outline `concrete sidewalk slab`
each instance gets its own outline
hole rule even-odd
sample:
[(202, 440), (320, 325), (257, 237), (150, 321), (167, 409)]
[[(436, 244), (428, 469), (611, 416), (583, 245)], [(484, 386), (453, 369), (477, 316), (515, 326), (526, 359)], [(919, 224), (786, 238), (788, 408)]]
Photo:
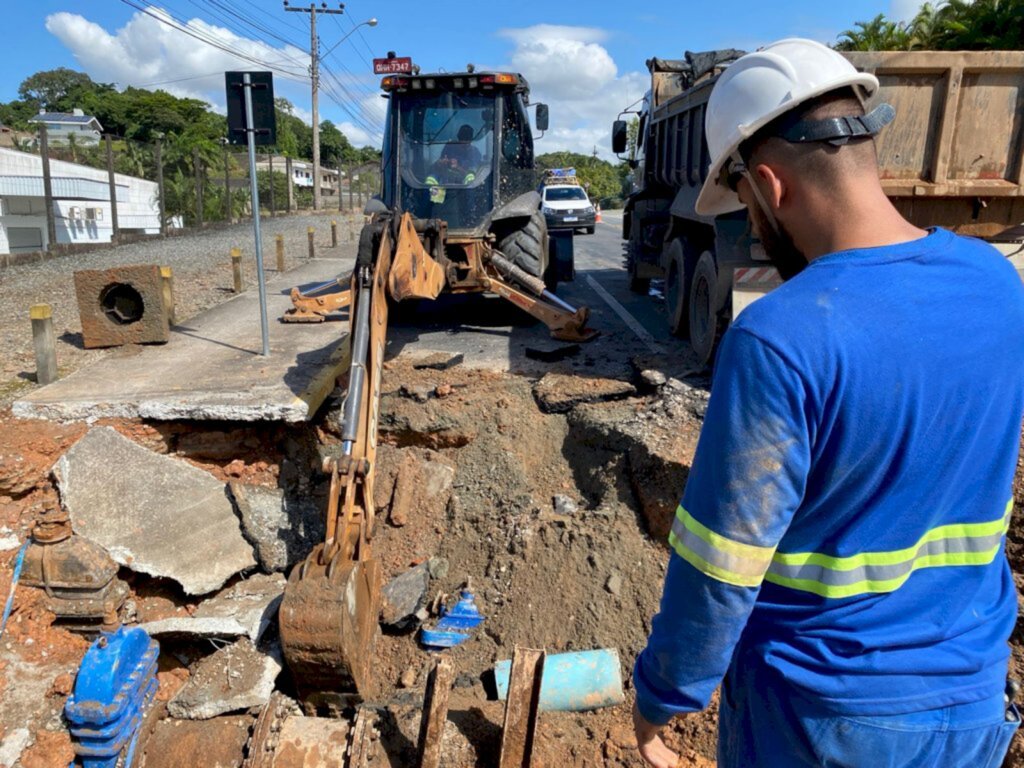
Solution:
[(17, 417), (70, 421), (114, 417), (165, 420), (179, 419), (300, 422), (310, 418), (334, 387), (335, 379), (347, 365), (347, 322), (331, 321), (315, 324), (285, 324), (278, 319), (291, 305), (288, 292), (292, 286), (324, 282), (351, 268), (352, 259), (316, 259), (267, 282), (270, 356), (262, 357), (258, 294), (255, 288), (173, 327), (167, 345), (125, 348), (14, 403), (13, 412)]

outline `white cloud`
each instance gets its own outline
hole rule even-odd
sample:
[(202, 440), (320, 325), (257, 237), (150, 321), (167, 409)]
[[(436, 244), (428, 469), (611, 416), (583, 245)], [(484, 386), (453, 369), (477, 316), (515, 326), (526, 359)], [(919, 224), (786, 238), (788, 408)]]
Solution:
[(922, 4), (923, 0), (891, 0), (889, 13), (888, 15), (890, 19), (898, 21), (909, 21), (917, 14)]
[(620, 111), (643, 95), (650, 83), (646, 72), (632, 71), (620, 74), (614, 61), (601, 43), (609, 37), (605, 31), (593, 28), (538, 25), (527, 28), (502, 30), (499, 34), (515, 44), (506, 67), (522, 73), (531, 84), (531, 101), (549, 103), (552, 128), (537, 145), (537, 153), (567, 150), (589, 154), (596, 146), (599, 156), (613, 160), (610, 148), (610, 128)]
[[(83, 70), (98, 82), (115, 82), (119, 87), (136, 86), (162, 89), (177, 96), (203, 99), (219, 112), (224, 112), (224, 71), (265, 69), (250, 59), (274, 65), (275, 95), (285, 97), (295, 105), (295, 114), (307, 123), (311, 121), (308, 69), (310, 61), (309, 54), (290, 44), (276, 47), (262, 41), (247, 38), (199, 19), (188, 20), (186, 27), (197, 34), (218, 41), (227, 51), (204, 43), (141, 11), (134, 14), (125, 25), (113, 33), (78, 14), (60, 11), (47, 17), (46, 28), (70, 50)], [(324, 94), (321, 98), (320, 119), (343, 120), (346, 116)], [(357, 146), (380, 141), (367, 131), (352, 125), (350, 131), (342, 128)], [(368, 126), (380, 125), (379, 110), (357, 113)], [(162, 9), (154, 8), (151, 13), (169, 21), (170, 16)]]

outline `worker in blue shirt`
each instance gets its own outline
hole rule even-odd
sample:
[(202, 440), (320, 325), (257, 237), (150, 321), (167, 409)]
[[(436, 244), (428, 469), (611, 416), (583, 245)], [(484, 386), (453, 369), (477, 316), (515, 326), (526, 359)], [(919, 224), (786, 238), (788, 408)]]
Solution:
[(1007, 691), (1008, 639), (1016, 621), (1017, 597), (1004, 550), (1024, 408), (1024, 287), (1007, 260), (988, 245), (941, 229), (921, 230), (901, 217), (880, 188), (873, 138), (894, 116), (891, 106), (863, 107), (879, 85), (873, 75), (857, 72), (840, 54), (811, 41), (790, 38), (742, 57), (721, 74), (708, 103), (705, 128), (712, 163), (696, 209), (707, 217), (747, 207), (754, 232), (786, 282), (742, 311), (722, 339), (705, 424), (669, 539), (671, 551), (659, 614), (634, 670), (634, 720), (640, 753), (650, 766), (676, 768), (677, 758), (658, 735), (674, 715), (702, 710), (720, 683), (718, 768), (825, 766), (852, 768), (999, 767), (1020, 721)]

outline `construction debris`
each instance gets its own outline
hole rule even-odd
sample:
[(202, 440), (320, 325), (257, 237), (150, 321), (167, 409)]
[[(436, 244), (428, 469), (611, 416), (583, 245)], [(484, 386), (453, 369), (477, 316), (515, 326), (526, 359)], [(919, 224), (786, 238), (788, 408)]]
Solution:
[(419, 768), (440, 768), (442, 742), (448, 709), (448, 701), (454, 677), (454, 667), (450, 659), (442, 656), (437, 659), (428, 676), (418, 738)]
[(415, 504), (417, 514), (429, 515), (432, 510), (444, 510), (450, 498), (455, 474), (454, 468), (447, 464), (430, 458), (422, 458), (412, 452), (408, 452), (399, 468), (395, 483), (389, 515), (389, 520), (396, 528), (408, 524), (410, 512)]
[(240, 768), (248, 737), (252, 717), (235, 715), (220, 717), (202, 721), (167, 719), (160, 720), (154, 724), (152, 732), (145, 741), (141, 759), (138, 763), (138, 768), (183, 768), (190, 765), (206, 768)]
[[(547, 655), (540, 689), (539, 708), (545, 711), (587, 711), (621, 704), (625, 699), (622, 682), (620, 657), (616, 648)], [(499, 699), (504, 699), (509, 695), (510, 685), (514, 691), (514, 681), (510, 684), (510, 674), (514, 675), (515, 659), (496, 662), (494, 670)]]
[(547, 413), (567, 413), (578, 404), (615, 400), (636, 395), (636, 388), (628, 382), (605, 378), (593, 378), (555, 373), (548, 373), (534, 386), (534, 394), (540, 409)]
[(164, 304), (162, 279), (158, 265), (133, 265), (104, 270), (82, 270), (73, 274), (82, 328), (83, 345), (87, 348), (118, 346), (135, 343), (163, 343), (168, 341), (169, 333), (168, 315)]
[(110, 427), (95, 427), (65, 453), (54, 467), (62, 502), (70, 514), (74, 531), (104, 546), (116, 562), (138, 572), (176, 580), (189, 595), (206, 594), (222, 586), (230, 576), (256, 565), (250, 545), (245, 541), (223, 484), (207, 473), (183, 461), (156, 454), (123, 437)]
[(220, 649), (196, 665), (189, 680), (168, 704), (168, 712), (174, 717), (193, 720), (200, 720), (264, 705), (270, 698), (278, 675), (282, 668), (280, 649), (276, 646), (265, 652), (260, 650), (247, 638), (242, 638), (235, 643)]
[(269, 573), (286, 570), (288, 566), (301, 560), (324, 535), (324, 517), (314, 504), (287, 496), (282, 489), (261, 486), (232, 481), (229, 487), (240, 514), (243, 533), (248, 541), (253, 545), (258, 560), (263, 569)]
[(191, 615), (147, 622), (139, 626), (153, 636), (170, 635), (183, 635), (197, 637), (247, 637), (255, 643), (259, 642), (277, 614), (286, 581), (280, 574), (268, 575), (256, 574), (248, 579), (243, 580), (203, 601)]
[(573, 515), (579, 512), (578, 504), (571, 498), (563, 494), (558, 494), (553, 497), (553, 506), (556, 514), (563, 515)]
[(517, 647), (514, 652), (508, 683), (506, 705), (503, 722), (499, 768), (531, 768), (542, 683), (542, 677), (545, 666), (545, 651)]
[(426, 605), (430, 576), (428, 563), (424, 562), (392, 579), (383, 589), (384, 604), (382, 615), (382, 624), (393, 629), (400, 630), (412, 628), (427, 618)]

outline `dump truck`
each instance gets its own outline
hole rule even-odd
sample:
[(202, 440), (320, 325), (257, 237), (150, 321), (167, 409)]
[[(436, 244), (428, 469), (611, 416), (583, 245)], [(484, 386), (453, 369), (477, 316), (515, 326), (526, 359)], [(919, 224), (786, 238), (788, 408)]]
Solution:
[[(881, 184), (894, 205), (911, 222), (921, 227), (939, 226), (995, 242), (1024, 240), (1020, 231), (1010, 229), (1024, 221), (1024, 118), (1024, 52), (998, 51), (972, 52), (852, 52), (844, 54), (856, 68), (876, 74), (882, 86), (867, 107), (886, 101), (895, 107), (897, 119), (876, 138)], [(693, 54), (677, 60), (654, 58), (647, 61), (652, 83), (636, 113), (639, 128), (630, 162), (634, 172), (634, 188), (625, 205), (622, 234), (632, 290), (647, 293), (652, 279), (662, 279), (670, 331), (687, 338), (701, 363), (709, 361), (722, 330), (748, 303), (782, 282), (751, 232), (745, 211), (709, 218), (697, 214), (694, 206), (711, 164), (703, 127), (709, 96), (721, 72), (744, 52), (731, 49)], [(618, 155), (626, 151), (628, 123), (622, 118), (613, 125), (613, 149)]]

